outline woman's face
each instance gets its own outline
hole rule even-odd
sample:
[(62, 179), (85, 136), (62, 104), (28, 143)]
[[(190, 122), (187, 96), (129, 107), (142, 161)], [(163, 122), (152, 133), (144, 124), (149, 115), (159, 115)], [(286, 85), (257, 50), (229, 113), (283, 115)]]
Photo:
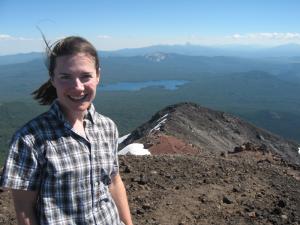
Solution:
[(99, 82), (100, 76), (99, 71), (96, 70), (95, 66), (95, 62), (94, 58), (89, 55), (82, 53), (66, 56), (61, 56), (56, 58), (56, 65), (54, 69), (54, 75), (52, 79), (52, 84), (56, 89), (58, 100), (62, 109), (64, 113), (68, 119), (73, 118), (73, 119), (85, 112), (88, 109), (96, 94), (96, 89)]

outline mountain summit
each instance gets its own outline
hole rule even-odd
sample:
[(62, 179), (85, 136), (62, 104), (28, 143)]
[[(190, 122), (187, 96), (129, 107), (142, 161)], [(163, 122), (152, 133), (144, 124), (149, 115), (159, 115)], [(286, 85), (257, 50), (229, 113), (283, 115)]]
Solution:
[(137, 128), (121, 143), (120, 148), (132, 143), (136, 142), (144, 144), (145, 148), (148, 148), (152, 154), (177, 153), (190, 154), (194, 154), (200, 151), (208, 151), (214, 153), (229, 152), (233, 152), (247, 143), (275, 154), (279, 155), (289, 162), (300, 165), (300, 157), (298, 153), (298, 146), (296, 142), (290, 141), (283, 138), (270, 132), (257, 127), (241, 119), (230, 114), (205, 108), (193, 103), (179, 103), (165, 108), (156, 113), (150, 120)]

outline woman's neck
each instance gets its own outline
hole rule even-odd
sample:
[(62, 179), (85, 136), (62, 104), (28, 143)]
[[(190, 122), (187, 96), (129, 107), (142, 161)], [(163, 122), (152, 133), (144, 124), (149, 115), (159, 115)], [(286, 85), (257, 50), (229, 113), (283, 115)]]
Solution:
[(80, 135), (81, 136), (85, 138), (86, 138), (86, 134), (85, 132), (84, 125), (83, 121), (76, 120), (74, 124), (71, 124), (72, 126), (73, 131)]
[(69, 123), (73, 130), (73, 131), (82, 136), (86, 138), (86, 136), (84, 128), (84, 119), (86, 112), (87, 111), (73, 111), (71, 112), (65, 108), (65, 107), (60, 104), (60, 106), (61, 110), (64, 115), (65, 118)]
[(72, 112), (71, 114), (65, 113), (64, 114), (69, 123), (72, 125), (80, 123), (83, 124), (85, 113), (86, 112), (77, 112), (79, 113)]

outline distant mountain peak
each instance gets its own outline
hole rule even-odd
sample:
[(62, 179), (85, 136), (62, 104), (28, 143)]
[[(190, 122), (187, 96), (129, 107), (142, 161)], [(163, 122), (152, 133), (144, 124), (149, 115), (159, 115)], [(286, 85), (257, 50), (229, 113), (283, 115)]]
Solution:
[(239, 118), (224, 112), (212, 110), (193, 103), (185, 102), (168, 106), (156, 113), (151, 119), (134, 130), (121, 145), (120, 147), (136, 142), (144, 144), (145, 148), (149, 149), (152, 154), (160, 154), (162, 150), (165, 153), (197, 153), (198, 150), (217, 153), (218, 152), (232, 152), (238, 147), (246, 143), (250, 143), (256, 146), (264, 146), (270, 151), (281, 156), (285, 159), (289, 161), (300, 165), (300, 158), (298, 155), (298, 148), (297, 143), (287, 140), (279, 136), (255, 126)]

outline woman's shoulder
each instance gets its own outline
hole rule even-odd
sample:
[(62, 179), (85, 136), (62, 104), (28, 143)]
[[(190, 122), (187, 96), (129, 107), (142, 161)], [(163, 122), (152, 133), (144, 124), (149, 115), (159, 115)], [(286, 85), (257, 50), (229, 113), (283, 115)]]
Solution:
[(106, 121), (112, 123), (114, 123), (114, 121), (109, 117), (103, 114), (96, 111), (95, 114), (97, 120), (101, 120)]
[(109, 117), (104, 115), (97, 112), (96, 111), (94, 118), (96, 121), (96, 122), (106, 125), (116, 127), (116, 125), (114, 121), (110, 118)]
[(48, 129), (53, 125), (50, 124), (54, 122), (51, 121), (55, 121), (52, 114), (48, 111), (39, 115), (27, 122), (18, 129), (16, 131), (13, 136), (14, 138), (18, 138), (23, 137), (26, 139), (30, 139), (39, 137), (45, 133), (46, 133)]

